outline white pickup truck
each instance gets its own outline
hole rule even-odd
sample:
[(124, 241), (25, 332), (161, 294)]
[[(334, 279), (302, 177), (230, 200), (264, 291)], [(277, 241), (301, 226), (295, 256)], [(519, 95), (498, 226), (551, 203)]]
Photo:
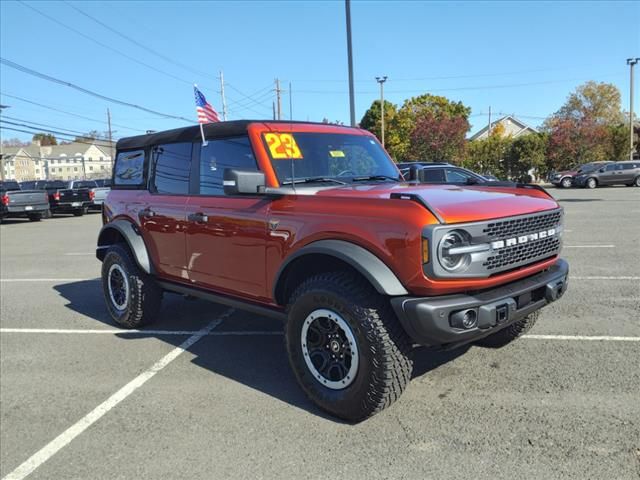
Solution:
[(89, 207), (89, 209), (96, 209), (100, 210), (104, 201), (111, 190), (110, 185), (110, 179), (106, 180), (75, 180), (69, 182), (69, 188), (73, 189), (78, 188), (89, 188), (93, 193), (93, 198), (92, 203)]

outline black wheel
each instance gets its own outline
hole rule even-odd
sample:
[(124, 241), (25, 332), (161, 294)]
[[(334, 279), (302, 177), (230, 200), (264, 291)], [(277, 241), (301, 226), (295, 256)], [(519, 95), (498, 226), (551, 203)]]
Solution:
[(43, 217), (42, 218), (42, 214), (38, 213), (36, 214), (34, 214), (28, 215), (28, 219), (32, 222), (36, 222), (40, 221)]
[(322, 409), (338, 417), (351, 421), (362, 420), (382, 410), (397, 400), (410, 380), (412, 372), (412, 363), (409, 358), (410, 342), (398, 321), (387, 299), (376, 292), (365, 280), (346, 272), (330, 272), (311, 277), (298, 287), (289, 300), (286, 333), (286, 343), (290, 364), (300, 385), (310, 399)]
[(85, 212), (84, 208), (80, 208), (82, 209), (77, 209), (72, 212), (74, 216), (82, 216), (86, 213)]
[(589, 178), (586, 182), (586, 187), (590, 189), (593, 189), (597, 187), (598, 183), (596, 179), (594, 178)]
[(567, 177), (567, 178), (562, 179), (561, 184), (562, 188), (569, 188), (571, 187), (573, 183), (571, 178)]
[(162, 291), (153, 278), (143, 272), (136, 264), (126, 246), (117, 244), (110, 247), (107, 252), (102, 265), (102, 281), (104, 298), (111, 317), (120, 325), (125, 328), (139, 328), (153, 321), (159, 312), (162, 295)]
[(525, 334), (528, 331), (534, 326), (539, 316), (539, 312), (535, 312), (520, 321), (514, 323), (503, 329), (476, 342), (479, 345), (492, 348), (499, 348), (506, 345)]
[(50, 209), (47, 209), (43, 214), (43, 218), (48, 219), (48, 218), (52, 218), (52, 214)]

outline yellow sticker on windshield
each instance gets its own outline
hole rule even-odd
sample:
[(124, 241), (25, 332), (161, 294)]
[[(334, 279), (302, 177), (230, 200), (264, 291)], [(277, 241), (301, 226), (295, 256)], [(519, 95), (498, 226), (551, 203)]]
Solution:
[(341, 158), (345, 157), (345, 153), (341, 150), (332, 150), (329, 152), (331, 157), (336, 158)]
[(292, 134), (288, 133), (271, 133), (264, 133), (265, 142), (266, 140), (272, 159), (302, 159), (303, 156)]

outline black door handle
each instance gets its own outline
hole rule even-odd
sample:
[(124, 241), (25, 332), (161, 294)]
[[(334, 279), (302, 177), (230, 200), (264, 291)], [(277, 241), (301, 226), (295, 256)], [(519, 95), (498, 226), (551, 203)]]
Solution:
[(188, 221), (198, 223), (207, 223), (208, 221), (208, 216), (203, 213), (199, 212), (195, 213), (193, 213), (188, 215)]

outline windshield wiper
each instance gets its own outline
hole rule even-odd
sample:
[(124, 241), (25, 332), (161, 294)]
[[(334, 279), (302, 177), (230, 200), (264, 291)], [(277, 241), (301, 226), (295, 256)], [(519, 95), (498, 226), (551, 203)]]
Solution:
[(396, 182), (400, 182), (399, 178), (385, 175), (368, 175), (370, 176), (365, 176), (355, 177), (351, 180), (354, 182), (362, 181), (383, 180), (390, 180)]
[(306, 178), (298, 178), (281, 182), (282, 185), (287, 185), (305, 183), (334, 183), (342, 185), (346, 185), (348, 183), (343, 181), (332, 178), (324, 177), (308, 177)]

